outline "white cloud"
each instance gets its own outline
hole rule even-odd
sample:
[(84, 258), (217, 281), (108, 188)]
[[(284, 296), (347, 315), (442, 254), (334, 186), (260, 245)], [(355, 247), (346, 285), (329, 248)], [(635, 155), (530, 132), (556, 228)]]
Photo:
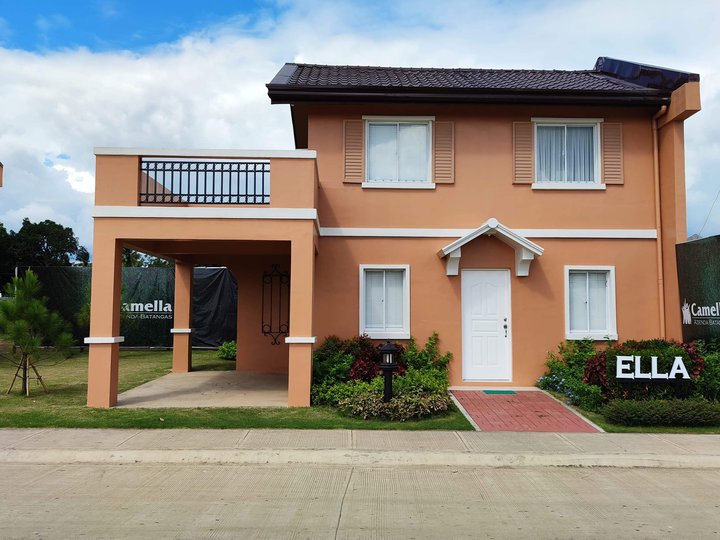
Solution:
[[(406, 0), (389, 4), (303, 1), (278, 3), (278, 16), (267, 10), (254, 19), (246, 14), (141, 53), (121, 52), (96, 53), (81, 49), (34, 53), (0, 48), (3, 73), (0, 84), (0, 160), (5, 163), (5, 186), (0, 191), (0, 217), (10, 229), (18, 226), (23, 213), (47, 211), (75, 230), (84, 245), (91, 247), (90, 197), (87, 193), (94, 166), (93, 146), (211, 147), (220, 148), (289, 148), (293, 144), (288, 107), (270, 105), (265, 87), (285, 61), (328, 63), (453, 67), (505, 67), (589, 69), (601, 54), (701, 73), (704, 110), (686, 123), (690, 233), (697, 231), (718, 188), (713, 175), (720, 167), (720, 68), (720, 45), (714, 25), (720, 14), (720, 3), (699, 3), (679, 11), (669, 2), (601, 0), (502, 3), (493, 1), (439, 2)], [(717, 207), (704, 233), (720, 233), (720, 212)], [(50, 167), (41, 164), (46, 156), (71, 155)], [(674, 13), (671, 27), (667, 23), (668, 12)]]

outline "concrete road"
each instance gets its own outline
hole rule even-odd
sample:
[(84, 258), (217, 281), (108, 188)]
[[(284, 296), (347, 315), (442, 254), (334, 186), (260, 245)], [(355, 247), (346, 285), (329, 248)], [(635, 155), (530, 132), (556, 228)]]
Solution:
[(1, 463), (0, 468), (0, 538), (8, 538), (354, 538), (694, 538), (720, 538), (720, 469), (524, 467), (519, 468), (437, 467), (384, 467), (323, 465), (193, 464), (49, 464)]

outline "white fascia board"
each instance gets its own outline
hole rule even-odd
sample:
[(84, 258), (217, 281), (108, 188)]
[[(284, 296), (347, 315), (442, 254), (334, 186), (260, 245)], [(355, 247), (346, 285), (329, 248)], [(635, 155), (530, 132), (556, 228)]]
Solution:
[(526, 249), (536, 255), (541, 255), (545, 249), (501, 224), (494, 218), (490, 218), (487, 222), (471, 233), (442, 248), (438, 254), (441, 258), (445, 256), (478, 237), (485, 234), (491, 234), (496, 236), (500, 240), (516, 249)]
[(390, 237), (443, 238), (451, 238), (465, 235), (470, 233), (475, 229), (436, 229), (414, 228), (348, 228), (320, 227), (320, 236), (353, 237)]
[(285, 338), (285, 343), (290, 344), (315, 344), (317, 339), (315, 336), (309, 337), (293, 337), (289, 336)]
[(170, 207), (148, 206), (95, 206), (92, 213), (92, 218), (168, 218), (191, 219), (282, 219), (317, 220), (317, 210), (313, 208), (269, 208), (197, 207)]
[(88, 337), (84, 338), (84, 344), (111, 344), (120, 343), (124, 342), (125, 338), (124, 336), (116, 336), (112, 337)]
[(170, 334), (190, 334), (192, 333), (192, 329), (190, 328), (174, 328), (170, 329)]
[(294, 159), (316, 159), (317, 153), (313, 150), (253, 150), (231, 149), (185, 149), (163, 148), (131, 147), (127, 148), (119, 147), (94, 147), (94, 155), (136, 156), (149, 157), (195, 158), (199, 157), (208, 158), (259, 159), (285, 158)]
[(657, 229), (513, 229), (514, 232), (525, 237), (540, 238), (567, 238), (590, 239), (657, 239)]
[[(422, 238), (453, 238), (464, 237), (478, 230), (476, 229), (455, 229), (403, 228), (375, 228), (319, 227), (320, 236), (331, 237), (351, 237)], [(588, 239), (657, 239), (657, 233), (656, 229), (508, 229), (516, 234), (528, 238), (565, 238)]]

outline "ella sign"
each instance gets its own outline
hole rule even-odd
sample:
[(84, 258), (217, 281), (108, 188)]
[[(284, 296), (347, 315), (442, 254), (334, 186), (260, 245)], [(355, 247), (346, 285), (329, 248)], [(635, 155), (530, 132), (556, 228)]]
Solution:
[(678, 374), (684, 379), (690, 379), (689, 374), (684, 364), (682, 357), (676, 355), (671, 369), (669, 373), (659, 373), (657, 363), (658, 359), (655, 355), (651, 357), (650, 368), (650, 372), (642, 372), (641, 356), (622, 356), (618, 355), (616, 366), (616, 379), (675, 379)]

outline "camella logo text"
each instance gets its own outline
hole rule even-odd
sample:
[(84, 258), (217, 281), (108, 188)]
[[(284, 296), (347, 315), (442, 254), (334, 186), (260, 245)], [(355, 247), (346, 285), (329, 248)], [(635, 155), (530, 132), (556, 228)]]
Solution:
[(172, 318), (172, 313), (173, 309), (171, 303), (160, 300), (153, 300), (155, 301), (144, 303), (138, 303), (130, 302), (121, 304), (121, 309), (131, 319), (139, 318), (144, 319), (167, 319)]
[(720, 324), (720, 302), (717, 302), (713, 305), (705, 305), (701, 306), (695, 303), (689, 304), (685, 298), (682, 308), (682, 322), (687, 325), (694, 324), (712, 324), (710, 325)]
[(164, 302), (163, 300), (154, 300), (153, 302), (143, 303), (123, 303), (121, 307), (122, 310), (128, 312), (172, 312), (172, 304)]

